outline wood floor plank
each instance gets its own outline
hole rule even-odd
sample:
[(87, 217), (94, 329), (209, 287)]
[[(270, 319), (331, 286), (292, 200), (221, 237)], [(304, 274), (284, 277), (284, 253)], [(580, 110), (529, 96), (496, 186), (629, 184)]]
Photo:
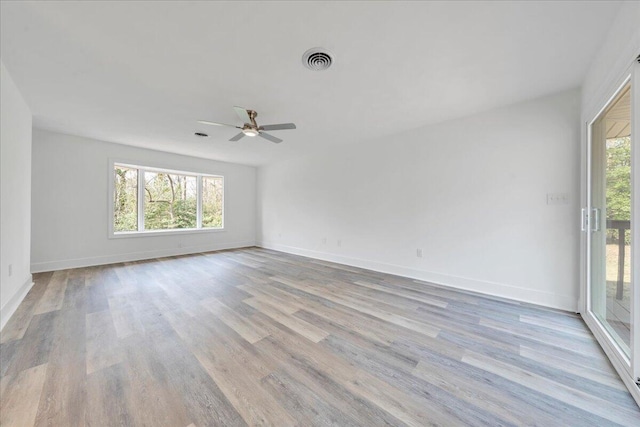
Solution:
[(249, 318), (245, 318), (240, 315), (215, 298), (209, 298), (201, 302), (203, 306), (217, 317), (221, 321), (238, 333), (241, 336), (250, 343), (254, 343), (260, 340), (270, 333), (259, 326)]
[(22, 371), (15, 376), (6, 376), (2, 378), (0, 386), (0, 425), (6, 427), (33, 426), (41, 395), (47, 368), (47, 364), (42, 364)]
[(138, 291), (136, 286), (137, 280), (134, 271), (134, 267), (126, 264), (117, 264), (110, 266), (118, 281), (114, 281), (111, 286), (105, 286), (105, 292), (108, 298), (118, 295), (125, 295)]
[(62, 310), (66, 311), (73, 310), (81, 312), (87, 312), (87, 294), (85, 284), (85, 278), (82, 272), (76, 272), (79, 274), (70, 274), (67, 280), (67, 284), (65, 289), (64, 298), (62, 304)]
[(39, 302), (46, 290), (52, 274), (39, 274), (34, 276), (34, 284), (21, 303), (0, 333), (0, 343), (5, 343), (14, 340), (23, 338), (37, 307)]
[[(309, 393), (314, 394), (327, 405), (337, 409), (338, 413), (342, 413), (347, 419), (342, 420), (344, 425), (349, 425), (349, 419), (355, 420), (356, 425), (365, 426), (383, 425), (388, 426), (406, 426), (406, 424), (367, 400), (348, 390), (334, 378), (317, 369), (313, 364), (308, 364), (302, 359), (292, 359), (291, 363), (281, 366), (281, 370), (299, 384), (300, 392), (304, 392), (303, 386)], [(266, 340), (260, 343), (264, 348), (268, 348), (271, 354), (278, 354), (281, 348), (273, 347), (273, 343)], [(281, 360), (288, 360), (286, 352), (281, 356)], [(281, 371), (277, 371), (277, 375), (281, 375)]]
[(418, 402), (414, 397), (404, 393), (392, 385), (381, 380), (322, 347), (309, 342), (283, 331), (279, 333), (272, 331), (271, 335), (257, 344), (261, 345), (273, 339), (290, 350), (290, 357), (296, 359), (301, 358), (305, 360), (307, 364), (312, 364), (325, 373), (334, 377), (336, 381), (352, 393), (367, 400), (405, 424), (414, 426), (437, 425), (443, 425), (447, 419), (442, 410), (436, 407), (426, 408), (424, 402)]
[(410, 279), (259, 248), (246, 248), (66, 270), (34, 275), (35, 284), (0, 337), (0, 399), (1, 425), (245, 426), (249, 425), (300, 426), (417, 426), (578, 425), (582, 427), (640, 425), (640, 411), (579, 315)]
[(325, 344), (332, 349), (333, 353), (341, 355), (344, 358), (349, 358), (350, 355), (344, 356), (341, 348), (332, 346), (337, 342), (347, 342), (355, 346), (360, 349), (366, 349), (371, 353), (383, 359), (395, 369), (402, 370), (409, 372), (414, 369), (417, 364), (419, 359), (415, 354), (402, 351), (388, 344), (383, 344), (356, 333), (342, 326), (336, 326), (335, 323), (303, 310), (295, 314), (299, 317), (309, 322), (317, 325), (331, 333), (323, 342), (323, 346)]
[[(196, 349), (221, 344), (221, 340), (208, 340), (215, 337), (208, 335), (209, 328), (203, 325), (215, 318), (211, 315), (205, 318), (198, 318), (194, 323), (194, 318), (182, 311), (178, 311), (158, 316), (151, 313), (152, 320), (147, 320), (148, 325), (151, 321), (157, 325), (148, 328), (151, 332), (143, 338), (147, 352), (152, 355), (150, 366), (155, 367), (153, 381), (162, 381), (163, 387), (173, 398), (172, 404), (178, 406), (180, 412), (183, 408), (190, 419), (197, 425), (242, 426), (246, 425), (217, 384), (200, 363), (196, 355)], [(134, 346), (137, 337), (133, 336), (123, 341)]]
[(187, 425), (192, 422), (180, 398), (180, 394), (168, 384), (166, 367), (161, 363), (162, 355), (147, 351), (152, 346), (145, 338), (133, 335), (121, 341), (123, 349), (123, 357), (127, 381), (130, 385), (129, 402), (132, 409), (133, 425), (172, 425), (179, 426)]
[(86, 401), (86, 354), (85, 331), (85, 311), (74, 310), (60, 311), (56, 312), (57, 316), (54, 318), (52, 347), (49, 353), (47, 371), (34, 426), (67, 425), (82, 425), (85, 419)]
[(261, 381), (265, 387), (282, 405), (288, 412), (296, 414), (296, 422), (301, 425), (349, 426), (355, 427), (360, 425), (358, 421), (351, 418), (335, 407), (331, 405), (322, 397), (317, 394), (314, 389), (306, 387), (284, 371), (279, 371), (270, 374)]
[(443, 370), (442, 366), (425, 359), (420, 361), (413, 372), (414, 375), (434, 385), (460, 397), (463, 402), (468, 402), (473, 405), (486, 408), (493, 413), (498, 415), (505, 420), (516, 425), (522, 424), (529, 425), (539, 424), (544, 425), (553, 425), (559, 420), (541, 411), (535, 414), (531, 413), (530, 408), (526, 403), (520, 400), (511, 398), (506, 394), (484, 383), (476, 381), (468, 377), (464, 378), (453, 375), (447, 370)]
[[(104, 275), (93, 275), (90, 269), (87, 273), (87, 276), (85, 280), (87, 300), (87, 312), (90, 313), (106, 310), (109, 308), (106, 288), (110, 286), (113, 287), (113, 283), (105, 281)], [(111, 280), (117, 280), (117, 277), (113, 271), (111, 274)], [(117, 286), (118, 282), (114, 285)]]
[(269, 304), (267, 301), (260, 299), (262, 297), (254, 297), (243, 301), (252, 307), (285, 326), (293, 330), (313, 342), (317, 343), (328, 336), (327, 332), (303, 320), (290, 315)]
[(49, 282), (43, 295), (40, 299), (38, 304), (33, 314), (41, 314), (61, 309), (64, 299), (69, 271), (63, 270), (54, 272)]
[(240, 285), (238, 288), (252, 295), (257, 299), (263, 301), (272, 306), (276, 307), (281, 311), (287, 314), (292, 314), (299, 310), (303, 305), (288, 295), (282, 295), (275, 291), (274, 288), (262, 286), (263, 287)]
[(293, 426), (295, 422), (294, 418), (283, 409), (274, 398), (263, 389), (258, 378), (243, 374), (248, 370), (235, 357), (231, 357), (224, 348), (204, 342), (200, 337), (209, 335), (208, 330), (201, 325), (184, 325), (178, 328), (178, 333), (187, 344), (202, 366), (215, 382), (247, 424), (254, 425)]
[(113, 426), (117, 425), (124, 426), (133, 425), (134, 419), (132, 415), (133, 409), (130, 404), (132, 398), (131, 391), (126, 375), (126, 371), (122, 363), (111, 365), (89, 375), (87, 381), (87, 410), (85, 416), (85, 426)]
[(246, 426), (245, 422), (215, 382), (198, 361), (196, 357), (179, 337), (175, 334), (168, 334), (162, 339), (156, 339), (153, 343), (153, 351), (167, 356), (162, 358), (162, 362), (166, 369), (167, 382), (178, 394), (185, 408), (190, 419), (198, 426)]
[(88, 313), (86, 316), (86, 361), (87, 375), (99, 370), (121, 362), (122, 358), (121, 351), (112, 317), (109, 310), (99, 311), (100, 312)]
[(353, 309), (388, 322), (419, 332), (432, 337), (437, 336), (439, 329), (423, 323), (383, 310), (377, 309), (368, 304), (346, 295), (336, 296), (334, 292), (327, 292), (308, 284), (303, 285), (282, 277), (272, 277), (273, 280), (278, 281), (287, 285), (321, 297), (333, 302)]
[(380, 297), (384, 298), (384, 295), (392, 295), (419, 302), (443, 308), (447, 307), (448, 303), (444, 301), (435, 298), (431, 298), (417, 294), (417, 293), (408, 291), (401, 288), (397, 288), (387, 287), (372, 283), (360, 280), (353, 281), (353, 284), (384, 293)]
[(0, 344), (0, 376), (15, 375), (22, 371), (42, 364), (47, 363), (55, 337), (54, 332), (55, 320), (59, 316), (60, 312), (50, 312), (33, 316), (25, 333), (22, 339), (10, 341)]
[(561, 346), (569, 340), (572, 344), (574, 350), (583, 353), (597, 349), (596, 345), (593, 341), (584, 339), (580, 337), (575, 337), (571, 340), (538, 330), (533, 327), (525, 328), (514, 325), (509, 325), (491, 320), (483, 319), (479, 322), (481, 326), (485, 326), (499, 331), (499, 333), (515, 335), (529, 339), (554, 345)]
[(591, 341), (592, 335), (585, 324), (573, 326), (563, 324), (559, 324), (553, 320), (538, 316), (526, 315), (520, 315), (519, 318), (520, 322), (533, 325), (540, 326), (556, 331), (563, 334), (570, 334)]
[(463, 362), (501, 376), (533, 390), (546, 393), (559, 401), (593, 413), (602, 418), (622, 425), (633, 426), (640, 423), (640, 414), (636, 411), (621, 407), (617, 407), (612, 411), (611, 405), (600, 399), (578, 390), (570, 388), (531, 372), (527, 372), (514, 366), (495, 360), (474, 352), (469, 352), (463, 358)]
[[(316, 317), (312, 320), (307, 320), (310, 323), (318, 325), (323, 323), (329, 327), (327, 329), (323, 324), (322, 328), (328, 332), (334, 331), (339, 328), (351, 334), (356, 334), (382, 345), (387, 345), (395, 340), (402, 331), (398, 331), (398, 328), (385, 323), (362, 315), (358, 312), (351, 312), (335, 307), (330, 307), (311, 301), (307, 301), (295, 315), (305, 319), (305, 312)], [(315, 319), (321, 318), (320, 323)]]
[(108, 297), (108, 304), (118, 339), (123, 339), (131, 335), (136, 334), (141, 336), (145, 336), (145, 329), (144, 325), (141, 321), (138, 313), (137, 302), (140, 297), (139, 292), (131, 292), (126, 294), (119, 294)]
[(537, 350), (527, 346), (520, 346), (520, 355), (544, 365), (559, 367), (564, 371), (592, 380), (607, 386), (626, 391), (626, 389), (613, 369), (594, 369), (591, 367), (579, 365), (572, 361), (558, 357), (542, 351)]
[(363, 371), (357, 371), (355, 379), (350, 382), (346, 383), (346, 388), (370, 401), (382, 409), (395, 417), (410, 426), (441, 426), (452, 422), (447, 417), (443, 408), (426, 408), (406, 394), (401, 392), (396, 388), (372, 375), (368, 374)]
[(392, 348), (382, 350), (364, 341), (348, 340), (332, 336), (322, 342), (323, 346), (329, 348), (333, 354), (339, 355), (344, 359), (349, 359), (364, 371), (389, 384), (393, 384), (399, 391), (413, 398), (418, 405), (430, 414), (441, 412), (442, 419), (447, 419), (449, 423), (464, 425), (508, 425), (509, 423), (498, 413), (485, 410), (486, 405), (476, 405), (470, 402), (464, 402), (454, 394), (434, 384), (416, 377), (411, 373), (416, 365), (415, 359), (408, 359), (397, 353)]

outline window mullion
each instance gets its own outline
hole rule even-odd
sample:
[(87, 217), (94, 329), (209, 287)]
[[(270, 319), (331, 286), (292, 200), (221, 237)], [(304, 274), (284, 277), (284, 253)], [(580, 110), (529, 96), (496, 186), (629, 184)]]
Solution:
[(144, 212), (145, 202), (144, 204), (145, 196), (145, 175), (143, 169), (138, 169), (138, 213), (137, 217), (138, 221), (138, 231), (144, 231)]

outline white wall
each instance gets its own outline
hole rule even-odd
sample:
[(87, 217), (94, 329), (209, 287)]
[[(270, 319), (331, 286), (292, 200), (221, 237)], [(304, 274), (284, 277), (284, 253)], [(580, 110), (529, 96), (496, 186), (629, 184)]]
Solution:
[(32, 285), (30, 270), (30, 231), (31, 195), (31, 160), (32, 116), (29, 108), (2, 62), (0, 60), (0, 175), (0, 269), (0, 329), (4, 326)]
[(592, 120), (597, 112), (606, 102), (611, 95), (612, 91), (618, 87), (626, 76), (625, 72), (640, 53), (640, 1), (627, 1), (622, 4), (617, 16), (607, 36), (596, 54), (583, 82), (582, 91), (582, 101), (583, 123)]
[[(323, 154), (260, 168), (258, 174), (258, 242), (266, 247), (398, 274), (467, 289), (570, 310), (576, 309), (578, 296), (579, 186), (579, 126), (580, 92), (575, 90), (376, 140), (332, 150)], [(546, 193), (568, 193), (569, 204), (546, 205)], [(423, 248), (423, 258), (416, 257), (416, 248)]]
[[(253, 245), (255, 241), (255, 189), (256, 169), (252, 167), (201, 159), (132, 147), (35, 129), (33, 133), (32, 242), (31, 263), (33, 272), (157, 257), (162, 256)], [(108, 181), (112, 176), (109, 166), (109, 158), (134, 164), (141, 163), (171, 169), (224, 175), (225, 179), (225, 231), (173, 235), (151, 236), (108, 239), (108, 206), (109, 200)]]

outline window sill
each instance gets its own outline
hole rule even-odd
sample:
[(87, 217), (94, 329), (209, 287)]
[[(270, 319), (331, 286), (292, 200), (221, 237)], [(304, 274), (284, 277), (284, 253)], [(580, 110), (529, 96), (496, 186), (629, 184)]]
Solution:
[(167, 236), (172, 235), (194, 234), (207, 233), (214, 233), (227, 231), (223, 228), (203, 228), (199, 229), (181, 229), (159, 230), (136, 231), (126, 232), (111, 232), (109, 236), (110, 239), (141, 237)]

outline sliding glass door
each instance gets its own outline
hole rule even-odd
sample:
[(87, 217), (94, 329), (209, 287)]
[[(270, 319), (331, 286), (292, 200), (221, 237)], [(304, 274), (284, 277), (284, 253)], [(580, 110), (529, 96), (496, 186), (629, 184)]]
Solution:
[(635, 248), (632, 226), (632, 151), (635, 147), (631, 132), (632, 123), (631, 108), (631, 83), (629, 79), (616, 94), (596, 119), (592, 122), (590, 132), (590, 212), (588, 212), (590, 235), (590, 312), (595, 317), (606, 334), (630, 365), (633, 326), (631, 301), (633, 296), (632, 261)]

